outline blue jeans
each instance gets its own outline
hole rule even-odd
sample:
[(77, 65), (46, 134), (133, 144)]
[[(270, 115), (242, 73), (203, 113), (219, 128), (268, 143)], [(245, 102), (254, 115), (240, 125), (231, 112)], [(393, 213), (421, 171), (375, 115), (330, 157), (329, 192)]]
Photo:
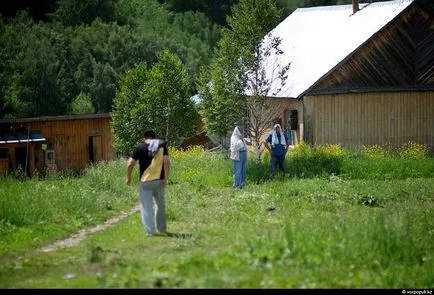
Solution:
[(232, 171), (233, 179), (233, 187), (236, 188), (241, 188), (245, 185), (246, 177), (247, 156), (247, 151), (240, 151), (239, 154), (239, 161), (233, 160), (233, 167)]
[(270, 160), (271, 174), (272, 176), (275, 175), (277, 168), (278, 168), (284, 173), (286, 173), (285, 159), (285, 155), (281, 155), (283, 156), (271, 156)]
[(141, 205), (140, 207), (142, 223), (146, 230), (148, 234), (154, 234), (157, 226), (158, 232), (165, 232), (166, 230), (165, 198), (164, 190), (165, 190), (161, 183), (161, 180), (152, 180), (154, 181), (140, 182), (139, 186), (140, 194), (140, 201)]

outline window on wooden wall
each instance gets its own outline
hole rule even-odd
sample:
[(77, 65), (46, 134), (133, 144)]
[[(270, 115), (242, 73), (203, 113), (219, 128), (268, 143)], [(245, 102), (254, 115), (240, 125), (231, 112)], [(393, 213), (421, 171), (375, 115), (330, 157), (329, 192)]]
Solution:
[(287, 110), (285, 113), (285, 117), (286, 129), (295, 130), (299, 129), (298, 128), (298, 111), (295, 109), (291, 109), (293, 110)]

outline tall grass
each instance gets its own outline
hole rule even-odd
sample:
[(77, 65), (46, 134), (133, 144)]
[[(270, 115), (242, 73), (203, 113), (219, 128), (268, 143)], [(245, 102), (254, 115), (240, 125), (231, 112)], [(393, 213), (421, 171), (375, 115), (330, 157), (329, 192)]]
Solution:
[[(20, 231), (27, 237), (29, 231), (42, 232), (42, 237), (28, 242), (33, 245), (46, 242), (43, 233), (47, 233), (47, 240), (58, 234), (66, 235), (77, 229), (97, 223), (132, 205), (137, 199), (136, 184), (131, 187), (124, 186), (125, 168), (125, 159), (109, 162), (103, 162), (97, 165), (88, 167), (80, 177), (64, 175), (40, 181), (36, 178), (19, 181), (13, 177), (0, 178), (0, 235), (20, 239)], [(318, 177), (327, 178), (331, 175), (337, 175), (344, 179), (362, 179), (385, 180), (415, 178), (434, 178), (434, 159), (429, 156), (425, 147), (414, 143), (408, 143), (395, 151), (379, 146), (364, 147), (360, 149), (344, 149), (337, 145), (312, 146), (302, 143), (293, 150), (288, 152), (286, 162), (288, 173), (276, 180), (283, 180), (293, 178), (306, 179)], [(170, 183), (181, 188), (186, 184), (195, 184), (190, 188), (204, 196), (210, 194), (210, 188), (231, 188), (231, 161), (223, 153), (206, 153), (201, 147), (193, 147), (184, 152), (171, 148), (172, 169)], [(256, 163), (252, 154), (248, 160), (248, 181), (253, 184), (263, 184), (270, 181), (269, 153), (264, 153), (260, 164)], [(373, 197), (364, 196), (366, 202), (374, 203), (379, 201)], [(1, 250), (9, 247), (0, 242)], [(137, 168), (134, 175), (134, 180), (137, 184)], [(183, 188), (184, 194), (188, 195), (187, 189)], [(173, 217), (177, 214), (169, 212)]]
[(125, 177), (125, 161), (115, 161), (113, 162), (102, 162), (97, 165), (88, 167), (81, 177), (76, 177), (64, 175), (43, 180), (35, 178), (19, 181), (11, 177), (5, 177), (0, 179), (0, 234), (2, 238), (0, 244), (0, 252), (15, 247), (13, 241), (20, 241), (23, 248), (40, 245), (57, 237), (65, 236), (81, 228), (98, 223), (111, 216), (118, 214), (120, 210), (129, 208), (137, 198), (133, 189), (122, 185)]
[(230, 170), (232, 166), (230, 161), (226, 161), (228, 157), (224, 154), (219, 152), (215, 153), (207, 153), (200, 146), (195, 146), (183, 151), (172, 148), (168, 150), (171, 158), (171, 182), (176, 183), (194, 183), (199, 191), (208, 187), (226, 187), (231, 184), (232, 179)]
[[(339, 175), (347, 179), (375, 179), (379, 180), (392, 179), (421, 178), (429, 178), (434, 177), (434, 160), (428, 153), (427, 147), (422, 145), (410, 142), (395, 150), (377, 145), (371, 146), (365, 146), (361, 148), (343, 148), (338, 145), (334, 145), (328, 144), (324, 145), (312, 146), (303, 142), (294, 149), (288, 152), (286, 157), (287, 177), (292, 178), (302, 178), (327, 177), (330, 175)], [(251, 180), (255, 183), (260, 183), (269, 178), (269, 167), (270, 155), (266, 151), (262, 156), (260, 165), (253, 162), (253, 157), (250, 157), (249, 167), (248, 172)]]
[[(421, 147), (412, 145), (393, 151), (378, 146), (355, 149), (344, 149), (336, 145), (315, 146), (302, 145), (287, 154), (288, 174), (271, 180), (269, 176), (269, 155), (264, 153), (261, 164), (256, 164), (253, 156), (249, 156), (247, 184), (242, 190), (232, 190), (231, 163), (226, 154), (205, 152), (197, 146), (184, 152), (170, 148), (172, 167), (166, 200), (169, 231), (190, 234), (191, 238), (182, 239), (146, 238), (138, 214), (99, 234), (73, 249), (34, 257), (17, 269), (17, 260), (7, 258), (18, 251), (29, 249), (65, 235), (73, 230), (99, 221), (137, 202), (137, 168), (132, 188), (124, 184), (126, 160), (104, 163), (91, 167), (79, 178), (16, 181), (11, 178), (1, 179), (0, 186), (1, 242), (0, 285), (8, 287), (27, 287), (176, 288), (429, 288), (433, 286), (434, 248), (434, 187), (433, 158), (426, 153), (413, 152)], [(67, 280), (61, 276), (65, 273), (76, 273), (77, 279)]]

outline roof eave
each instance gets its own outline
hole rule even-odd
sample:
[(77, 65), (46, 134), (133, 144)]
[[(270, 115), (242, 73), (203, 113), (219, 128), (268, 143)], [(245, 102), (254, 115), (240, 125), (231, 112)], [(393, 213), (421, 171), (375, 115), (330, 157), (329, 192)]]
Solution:
[[(386, 24), (379, 30), (377, 31), (369, 38), (364, 42), (354, 49), (354, 50), (338, 63), (322, 76), (308, 88), (301, 93), (298, 97), (299, 98), (300, 98), (308, 94), (311, 94), (313, 89), (329, 76), (332, 73), (354, 55), (364, 46), (383, 31), (392, 23), (399, 17), (408, 10), (412, 8), (413, 6), (417, 5), (417, 1), (413, 1), (412, 3), (407, 6), (407, 7), (394, 17)], [(423, 9), (420, 5), (418, 6), (422, 9)]]
[(413, 86), (409, 86), (387, 87), (367, 87), (355, 89), (345, 88), (347, 89), (338, 88), (340, 89), (326, 89), (312, 90), (303, 94), (303, 96), (316, 95), (342, 94), (349, 93), (355, 93), (378, 92), (392, 92), (419, 91), (423, 92), (424, 91), (434, 91), (434, 85), (417, 85)]

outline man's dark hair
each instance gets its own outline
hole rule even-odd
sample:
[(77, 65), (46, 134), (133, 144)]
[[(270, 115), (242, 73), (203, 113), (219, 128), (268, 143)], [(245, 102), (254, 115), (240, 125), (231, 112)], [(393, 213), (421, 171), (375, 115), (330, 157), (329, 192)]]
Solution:
[(147, 139), (155, 139), (156, 137), (156, 135), (154, 131), (153, 130), (149, 130), (144, 133), (144, 138)]

